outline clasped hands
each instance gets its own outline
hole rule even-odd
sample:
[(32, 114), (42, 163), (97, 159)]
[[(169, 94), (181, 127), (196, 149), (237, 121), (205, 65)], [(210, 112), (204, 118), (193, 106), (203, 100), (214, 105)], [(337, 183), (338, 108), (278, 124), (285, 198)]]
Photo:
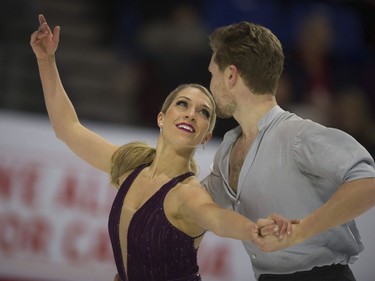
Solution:
[(274, 213), (269, 216), (270, 217), (258, 219), (256, 224), (254, 224), (253, 234), (254, 234), (252, 241), (259, 249), (265, 252), (271, 252), (283, 249), (298, 243), (296, 231), (296, 227), (300, 222), (300, 220), (294, 219), (287, 219), (282, 216)]

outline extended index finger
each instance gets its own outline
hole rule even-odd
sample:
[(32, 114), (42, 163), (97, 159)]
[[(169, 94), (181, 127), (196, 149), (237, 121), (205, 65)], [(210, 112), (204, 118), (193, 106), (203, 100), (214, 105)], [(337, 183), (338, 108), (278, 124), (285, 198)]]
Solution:
[(39, 14), (38, 17), (40, 25), (41, 25), (47, 22), (44, 16), (45, 15)]
[(52, 32), (43, 14), (39, 14), (38, 17), (40, 25), (39, 27), (39, 31), (43, 32), (44, 33), (52, 33)]

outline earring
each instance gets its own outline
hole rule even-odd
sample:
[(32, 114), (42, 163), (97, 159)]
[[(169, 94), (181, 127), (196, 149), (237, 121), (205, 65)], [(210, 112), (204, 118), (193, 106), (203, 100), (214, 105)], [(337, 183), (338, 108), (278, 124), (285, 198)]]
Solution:
[(204, 151), (205, 149), (205, 143), (202, 143), (202, 147)]
[(162, 135), (163, 131), (161, 122), (158, 122), (158, 125), (160, 129), (160, 132)]

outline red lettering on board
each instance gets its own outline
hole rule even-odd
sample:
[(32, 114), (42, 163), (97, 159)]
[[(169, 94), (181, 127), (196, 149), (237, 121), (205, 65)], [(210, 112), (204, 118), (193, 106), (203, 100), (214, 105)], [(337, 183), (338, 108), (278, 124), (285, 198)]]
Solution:
[(16, 214), (10, 213), (12, 214), (4, 214), (0, 216), (0, 250), (6, 253), (10, 253), (15, 252), (15, 251), (18, 246), (19, 241), (18, 236), (22, 224), (20, 219)]
[[(11, 167), (0, 167), (0, 197), (8, 199), (12, 198), (12, 193), (19, 195), (18, 200), (20, 200), (23, 206), (34, 207), (36, 202), (37, 196), (37, 192), (38, 184), (40, 177), (40, 166), (34, 163), (29, 163), (26, 165)], [(20, 193), (14, 192), (19, 189)]]
[(6, 199), (9, 199), (11, 194), (11, 169), (10, 169), (6, 167), (1, 167), (0, 165), (0, 198), (2, 197)]
[(48, 247), (50, 243), (51, 233), (51, 228), (49, 223), (44, 219), (40, 217), (34, 217), (26, 223), (26, 227), (25, 231), (21, 235), (21, 240), (24, 241), (24, 247), (34, 254), (39, 255), (48, 254)]
[(51, 227), (48, 221), (41, 217), (35, 216), (28, 218), (24, 218), (15, 213), (0, 214), (0, 251), (11, 254), (21, 253), (25, 255), (31, 254), (36, 256), (41, 255), (45, 256), (48, 255), (51, 233)]
[(78, 201), (79, 206), (84, 210), (89, 213), (94, 214), (98, 214), (100, 211), (100, 204), (99, 202), (101, 198), (99, 197), (100, 191), (100, 187), (97, 180), (93, 174), (91, 177), (90, 175), (86, 181), (85, 180), (85, 185), (80, 189)]
[(91, 250), (90, 256), (95, 257), (96, 257), (96, 260), (101, 261), (109, 261), (113, 262), (114, 261), (113, 256), (113, 254), (107, 229), (106, 228), (104, 229), (100, 229), (95, 236), (94, 240), (95, 242)]
[(201, 274), (215, 278), (215, 280), (232, 280), (233, 273), (232, 273), (230, 264), (229, 263), (229, 259), (230, 249), (228, 245), (222, 244), (216, 244), (215, 246), (210, 248), (206, 246), (200, 249), (199, 254), (199, 262), (200, 270)]
[(113, 191), (107, 184), (104, 187), (98, 175), (92, 174), (88, 176), (84, 177), (81, 175), (70, 172), (63, 177), (59, 186), (57, 195), (55, 199), (57, 204), (63, 207), (73, 209), (93, 215), (108, 215), (110, 208), (108, 203), (108, 199), (112, 201), (114, 197)]
[(68, 207), (74, 206), (76, 199), (77, 195), (78, 183), (78, 179), (70, 173), (63, 178), (62, 183), (59, 190), (59, 195), (58, 193), (57, 199), (58, 203), (59, 203)]
[(31, 164), (26, 166), (21, 170), (20, 176), (22, 180), (22, 195), (21, 193), (22, 198), (22, 202), (26, 205), (32, 207), (35, 205), (37, 196), (37, 184), (40, 177), (39, 175), (40, 171), (40, 166), (35, 164)]
[(72, 221), (65, 229), (62, 240), (62, 252), (65, 258), (68, 260), (76, 262), (88, 262), (93, 261), (108, 262), (113, 263), (113, 257), (108, 235), (106, 235), (106, 230), (103, 228), (93, 228), (83, 221)]
[(83, 249), (84, 244), (85, 244), (83, 239), (82, 241), (82, 237), (84, 237), (85, 231), (87, 227), (83, 222), (75, 221), (73, 223), (69, 224), (66, 228), (63, 238), (62, 244), (62, 248), (64, 256), (69, 260), (77, 261), (85, 259)]

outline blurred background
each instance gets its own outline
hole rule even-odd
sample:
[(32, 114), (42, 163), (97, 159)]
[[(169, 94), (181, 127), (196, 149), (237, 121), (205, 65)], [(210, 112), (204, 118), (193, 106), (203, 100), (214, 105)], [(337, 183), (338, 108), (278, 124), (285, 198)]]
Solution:
[[(145, 0), (70, 0), (3, 0), (0, 5), (0, 110), (4, 125), (0, 137), (4, 140), (9, 131), (4, 131), (12, 121), (20, 116), (31, 118), (46, 118), (46, 113), (35, 58), (29, 44), (30, 35), (38, 26), (37, 15), (41, 13), (45, 15), (50, 26), (61, 25), (61, 33), (57, 61), (63, 83), (81, 119), (106, 127), (131, 128), (153, 132), (156, 127), (156, 116), (166, 95), (180, 83), (199, 83), (209, 87), (210, 75), (207, 70), (211, 54), (207, 36), (218, 26), (246, 20), (261, 24), (272, 30), (282, 43), (286, 56), (285, 69), (279, 84), (277, 99), (281, 107), (323, 124), (344, 130), (354, 137), (375, 157), (375, 4), (373, 0), (348, 0), (316, 1), (286, 0), (197, 0), (186, 1), (172, 0), (155, 1)], [(225, 132), (237, 125), (233, 119), (218, 120), (214, 135), (218, 142)], [(0, 191), (4, 189), (6, 182), (0, 168)]]
[[(374, 83), (375, 79), (375, 5), (373, 0), (292, 1), (260, 0), (166, 0), (160, 1), (138, 0), (112, 0), (106, 1), (84, 0), (6, 0), (1, 2), (0, 49), (0, 108), (22, 112), (45, 113), (36, 63), (29, 42), (30, 35), (38, 26), (37, 15), (43, 12), (51, 26), (60, 25), (62, 29), (57, 58), (63, 82), (81, 118), (106, 122), (155, 128), (155, 117), (165, 96), (180, 83), (195, 82), (208, 86), (210, 77), (207, 68), (211, 54), (207, 37), (215, 27), (243, 20), (253, 21), (271, 29), (281, 41), (286, 54), (285, 71), (281, 80), (277, 96), (280, 105), (303, 116), (349, 132), (374, 154), (375, 150), (374, 110), (375, 106)], [(221, 137), (225, 131), (235, 125), (233, 120), (219, 120), (214, 136)]]

